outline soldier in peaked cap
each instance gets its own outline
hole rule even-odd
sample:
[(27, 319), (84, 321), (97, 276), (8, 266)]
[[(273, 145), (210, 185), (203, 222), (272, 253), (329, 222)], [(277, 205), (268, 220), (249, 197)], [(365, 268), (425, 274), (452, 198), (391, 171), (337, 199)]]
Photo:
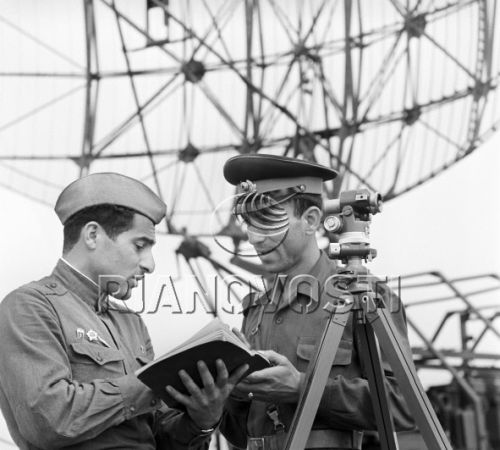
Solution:
[(138, 315), (122, 308), (112, 308), (106, 301), (108, 294), (126, 300), (140, 278), (154, 270), (154, 262), (151, 250), (155, 242), (155, 227), (165, 215), (166, 207), (162, 200), (145, 185), (134, 179), (115, 173), (96, 173), (77, 180), (64, 189), (57, 201), (55, 210), (64, 227), (63, 255), (51, 275), (18, 288), (7, 296), (0, 305), (0, 335), (3, 351), (0, 361), (0, 406), (14, 441), (23, 450), (52, 449), (183, 449), (207, 449), (214, 426), (219, 423), (224, 403), (235, 384), (248, 367), (244, 367), (229, 376), (223, 363), (218, 365), (218, 376), (215, 382), (203, 362), (198, 368), (204, 386), (196, 386), (189, 376), (182, 378), (190, 395), (182, 395), (173, 389), (168, 392), (186, 407), (185, 414), (169, 409), (134, 375), (134, 371), (154, 358), (151, 342), (144, 324)]
[[(322, 217), (322, 188), (324, 181), (335, 179), (335, 170), (311, 162), (271, 155), (253, 154), (233, 157), (226, 162), (223, 172), (226, 180), (237, 187), (239, 192), (234, 207), (234, 214), (240, 218), (246, 229), (249, 242), (255, 249), (264, 269), (275, 276), (269, 284), (267, 292), (250, 294), (243, 301), (242, 337), (254, 348), (262, 351), (273, 362), (273, 367), (252, 373), (237, 385), (227, 403), (221, 430), (231, 443), (239, 448), (270, 450), (282, 449), (305, 378), (305, 373), (328, 319), (322, 307), (336, 295), (341, 296), (329, 282), (337, 270), (336, 264), (319, 249), (316, 236)], [(351, 315), (342, 337), (307, 445), (307, 449), (361, 449), (363, 430), (377, 429), (369, 392), (369, 387), (360, 362), (357, 338), (354, 334)], [(400, 430), (413, 428), (413, 422), (389, 365), (384, 362), (386, 388), (389, 396), (396, 428)], [(404, 313), (399, 309), (392, 319), (403, 336), (407, 336)], [(388, 295), (384, 286), (376, 284), (382, 295)], [(408, 340), (403, 342), (409, 352)]]

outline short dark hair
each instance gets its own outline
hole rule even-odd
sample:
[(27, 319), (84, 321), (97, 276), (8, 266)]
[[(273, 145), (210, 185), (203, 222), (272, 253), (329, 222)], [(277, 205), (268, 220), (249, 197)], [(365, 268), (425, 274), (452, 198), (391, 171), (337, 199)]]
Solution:
[(112, 204), (101, 204), (85, 208), (72, 215), (67, 221), (64, 226), (63, 254), (72, 249), (78, 240), (83, 226), (89, 222), (94, 221), (100, 225), (111, 239), (115, 239), (120, 234), (128, 230), (132, 227), (133, 217), (138, 212), (129, 208)]
[(294, 212), (297, 217), (300, 217), (306, 210), (312, 206), (317, 206), (323, 213), (323, 202), (321, 194), (314, 194), (300, 193), (296, 195), (290, 200), (294, 203)]

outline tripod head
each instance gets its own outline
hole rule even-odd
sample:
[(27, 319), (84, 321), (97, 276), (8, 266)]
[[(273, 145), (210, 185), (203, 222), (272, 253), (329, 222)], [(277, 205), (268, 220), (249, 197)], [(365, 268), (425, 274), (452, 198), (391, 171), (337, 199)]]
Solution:
[(324, 226), (329, 235), (330, 241), (332, 241), (331, 234), (334, 233), (338, 235), (338, 242), (330, 242), (328, 254), (331, 259), (337, 259), (346, 263), (359, 261), (357, 262), (361, 263), (361, 259), (370, 260), (376, 256), (376, 250), (371, 248), (369, 242), (369, 229), (372, 215), (376, 214), (381, 211), (382, 199), (380, 194), (371, 192), (365, 188), (359, 190), (345, 191), (341, 193), (338, 199), (328, 200), (325, 203), (325, 213)]

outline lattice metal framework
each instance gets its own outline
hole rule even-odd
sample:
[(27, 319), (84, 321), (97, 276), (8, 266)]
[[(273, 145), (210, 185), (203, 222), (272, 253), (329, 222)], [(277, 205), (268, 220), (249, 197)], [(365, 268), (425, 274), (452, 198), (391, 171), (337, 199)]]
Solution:
[[(392, 286), (400, 292), (406, 307), (410, 334), (413, 344), (412, 350), (417, 368), (446, 371), (452, 383), (432, 388), (429, 392), (440, 415), (440, 419), (450, 432), (454, 448), (476, 448), (480, 450), (495, 448), (498, 441), (497, 425), (494, 418), (498, 417), (498, 381), (500, 377), (500, 354), (499, 350), (500, 329), (498, 325), (500, 310), (498, 299), (500, 291), (500, 278), (498, 274), (484, 274), (450, 279), (439, 272), (428, 272), (403, 276)], [(464, 445), (468, 440), (471, 445)]]
[[(476, 149), (496, 130), (500, 119), (497, 88), (500, 78), (500, 43), (495, 31), (497, 13), (495, 0), (356, 0), (148, 0), (140, 3), (121, 0), (49, 0), (41, 7), (33, 0), (17, 2), (0, 1), (0, 51), (2, 55), (0, 90), (4, 93), (0, 117), (0, 184), (52, 206), (60, 187), (83, 173), (109, 170), (120, 171), (148, 182), (169, 204), (168, 231), (177, 233), (185, 226), (192, 235), (206, 233), (209, 214), (233, 189), (222, 181), (222, 162), (238, 152), (267, 152), (297, 156), (330, 165), (340, 170), (340, 181), (330, 188), (331, 195), (345, 188), (367, 187), (381, 192), (387, 201), (429, 180)], [(223, 213), (215, 217), (214, 229), (222, 229), (228, 218)]]

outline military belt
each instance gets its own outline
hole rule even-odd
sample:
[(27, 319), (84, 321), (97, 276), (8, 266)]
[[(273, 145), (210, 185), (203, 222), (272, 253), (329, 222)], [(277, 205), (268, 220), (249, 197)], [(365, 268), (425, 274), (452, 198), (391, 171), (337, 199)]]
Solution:
[[(312, 430), (310, 434), (306, 445), (306, 449), (326, 448), (333, 449), (346, 449), (361, 450), (363, 432), (355, 431), (342, 431), (323, 429), (325, 430)], [(285, 441), (286, 433), (279, 433), (274, 435), (259, 437), (252, 437), (248, 438), (248, 443), (247, 450), (282, 450)]]

